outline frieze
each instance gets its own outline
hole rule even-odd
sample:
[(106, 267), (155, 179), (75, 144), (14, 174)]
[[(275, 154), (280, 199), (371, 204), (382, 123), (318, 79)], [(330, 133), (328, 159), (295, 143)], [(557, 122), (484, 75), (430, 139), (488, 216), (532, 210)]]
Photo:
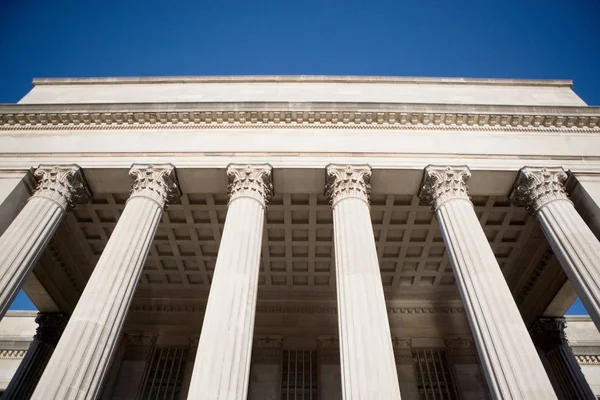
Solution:
[[(337, 307), (331, 306), (257, 306), (255, 311), (259, 314), (308, 314), (331, 315), (337, 315)], [(139, 304), (133, 303), (130, 309), (133, 312), (172, 312), (195, 313), (204, 313), (206, 306), (205, 304)], [(388, 314), (464, 314), (464, 307), (455, 307), (438, 306), (434, 307), (387, 307)]]
[(409, 129), (478, 130), (535, 131), (583, 131), (598, 132), (600, 128), (600, 116), (590, 115), (558, 115), (451, 112), (362, 112), (325, 110), (321, 111), (253, 111), (170, 111), (160, 112), (152, 111), (86, 112), (82, 111), (60, 112), (16, 112), (0, 113), (0, 130), (40, 130), (142, 129), (178, 129), (233, 128), (248, 129), (255, 128), (300, 129), (304, 128), (349, 129)]

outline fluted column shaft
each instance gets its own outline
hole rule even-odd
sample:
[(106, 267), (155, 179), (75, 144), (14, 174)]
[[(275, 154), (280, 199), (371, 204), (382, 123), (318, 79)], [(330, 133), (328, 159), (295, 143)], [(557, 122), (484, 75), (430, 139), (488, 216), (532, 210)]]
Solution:
[(564, 399), (592, 400), (596, 399), (568, 343), (564, 330), (566, 327), (566, 322), (564, 318), (539, 318), (534, 324), (531, 330), (531, 335), (538, 348), (543, 352), (556, 379), (556, 383), (563, 395)]
[(173, 165), (134, 165), (129, 173), (135, 178), (131, 195), (74, 311), (59, 343), (33, 395), (32, 399), (94, 399), (98, 397), (112, 357), (116, 349), (122, 326), (150, 246), (167, 202), (175, 197), (178, 192), (176, 186)]
[(556, 399), (555, 394), (499, 266), (468, 196), (466, 182), (471, 175), (467, 167), (440, 167), (428, 166), (425, 171), (424, 181), (420, 196), (423, 203), (431, 205), (435, 211), (467, 315), (490, 390), (493, 397), (499, 399)]
[(190, 399), (234, 400), (247, 398), (253, 335), (265, 208), (272, 191), (271, 178), (271, 167), (267, 165), (229, 165), (227, 172), (230, 181), (229, 190), (230, 200), (200, 337), (188, 395)]
[(59, 313), (38, 313), (36, 320), (38, 327), (36, 333), (24, 358), (20, 364), (3, 395), (1, 396), (2, 400), (25, 400), (30, 398), (44, 370), (67, 323), (67, 317)]
[(552, 249), (595, 324), (600, 330), (600, 243), (568, 198), (564, 186), (567, 176), (562, 168), (526, 168), (520, 170), (511, 199), (515, 205), (524, 206), (536, 216)]
[(333, 208), (334, 239), (337, 283), (338, 314), (342, 384), (344, 399), (401, 399), (387, 312), (369, 208), (370, 177), (371, 169), (367, 166), (328, 165), (327, 170), (327, 193)]
[(0, 319), (4, 316), (21, 287), (27, 275), (31, 270), (43, 252), (67, 212), (78, 202), (84, 202), (88, 200), (88, 191), (80, 168), (76, 165), (54, 166), (41, 166), (33, 173), (38, 180), (38, 185), (34, 193), (25, 206), (0, 238)]

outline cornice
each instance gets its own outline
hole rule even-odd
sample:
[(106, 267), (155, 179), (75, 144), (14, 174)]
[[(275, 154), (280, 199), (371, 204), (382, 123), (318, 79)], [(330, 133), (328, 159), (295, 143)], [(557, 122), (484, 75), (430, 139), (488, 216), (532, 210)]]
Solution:
[(50, 85), (130, 84), (191, 83), (250, 83), (254, 82), (267, 83), (293, 82), (300, 83), (304, 82), (329, 83), (397, 83), (401, 84), (412, 83), (451, 84), (486, 85), (515, 86), (545, 86), (572, 87), (572, 80), (526, 79), (486, 78), (436, 77), (384, 76), (356, 76), (322, 75), (240, 75), (236, 76), (157, 76), (135, 77), (100, 77), (78, 78), (33, 78), (33, 86)]
[(600, 107), (561, 107), (453, 105), (371, 103), (249, 103), (175, 103), (127, 104), (45, 105), (0, 105), (0, 130), (94, 130), (145, 129), (354, 129), (481, 130), (563, 132), (593, 133), (600, 132)]

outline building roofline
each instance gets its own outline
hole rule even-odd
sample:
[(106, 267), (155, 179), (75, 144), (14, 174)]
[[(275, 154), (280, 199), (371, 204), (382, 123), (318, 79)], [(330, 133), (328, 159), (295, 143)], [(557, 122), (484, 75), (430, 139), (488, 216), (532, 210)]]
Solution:
[(36, 317), (39, 311), (35, 310), (8, 310), (5, 315), (5, 317)]
[(565, 315), (565, 318), (567, 322), (571, 321), (574, 322), (578, 321), (579, 322), (592, 321), (591, 317), (588, 315)]
[(482, 85), (519, 86), (535, 86), (572, 87), (574, 81), (570, 80), (484, 78), (429, 77), (362, 76), (341, 76), (301, 75), (294, 76), (280, 75), (261, 75), (245, 76), (187, 76), (153, 77), (101, 77), (79, 78), (33, 78), (33, 86), (54, 85), (83, 85), (106, 84), (141, 84), (196, 83), (294, 83), (302, 82), (313, 83), (362, 83), (403, 84), (459, 84)]

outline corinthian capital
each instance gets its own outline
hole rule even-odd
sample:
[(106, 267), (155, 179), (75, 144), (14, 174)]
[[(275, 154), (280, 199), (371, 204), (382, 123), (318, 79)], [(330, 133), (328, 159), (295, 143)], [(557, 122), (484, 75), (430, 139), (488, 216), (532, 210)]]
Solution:
[(430, 165), (425, 168), (421, 190), (419, 194), (422, 203), (431, 206), (435, 211), (446, 201), (454, 199), (464, 199), (469, 201), (468, 188), (466, 184), (471, 175), (469, 168), (466, 166), (434, 166)]
[(340, 201), (347, 198), (356, 198), (364, 201), (369, 204), (371, 188), (370, 183), (371, 171), (371, 167), (367, 165), (349, 165), (331, 164), (326, 167), (326, 186), (325, 188), (326, 194), (331, 204), (332, 208)]
[(171, 164), (134, 164), (128, 173), (134, 180), (131, 191), (130, 198), (143, 197), (150, 199), (158, 203), (164, 210), (169, 204), (178, 200), (180, 194), (174, 166)]
[(556, 200), (569, 200), (564, 185), (567, 175), (561, 167), (549, 168), (539, 168), (525, 167), (520, 170), (512, 192), (509, 198), (514, 206), (523, 206), (532, 213), (536, 212), (549, 202)]
[(35, 170), (34, 175), (38, 182), (37, 186), (34, 192), (33, 196), (47, 198), (56, 202), (60, 205), (67, 211), (71, 209), (78, 203), (84, 203), (88, 201), (91, 195), (81, 169), (78, 165), (41, 165)]
[(565, 334), (566, 322), (565, 318), (538, 318), (530, 330), (531, 336), (535, 343), (545, 351), (553, 350), (561, 346), (568, 346), (568, 342)]
[(54, 346), (57, 344), (67, 324), (68, 320), (66, 315), (59, 313), (38, 313), (35, 319), (35, 321), (38, 325), (34, 339)]
[(230, 164), (227, 168), (227, 174), (229, 181), (228, 190), (230, 203), (234, 200), (241, 197), (250, 197), (260, 202), (265, 208), (268, 203), (273, 193), (272, 176), (272, 167), (268, 164), (249, 165), (243, 164)]

